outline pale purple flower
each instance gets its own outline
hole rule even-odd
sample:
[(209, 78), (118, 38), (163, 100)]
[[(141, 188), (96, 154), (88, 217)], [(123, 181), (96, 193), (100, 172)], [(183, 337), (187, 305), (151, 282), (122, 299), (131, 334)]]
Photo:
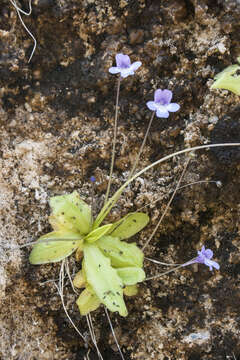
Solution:
[(124, 78), (125, 78), (130, 75), (134, 75), (134, 72), (143, 64), (139, 61), (137, 61), (132, 64), (128, 55), (121, 54), (117, 54), (115, 58), (116, 58), (116, 63), (117, 65), (118, 66), (109, 68), (109, 72), (112, 74), (115, 74), (120, 73), (121, 77)]
[(154, 101), (148, 101), (147, 103), (147, 107), (151, 110), (156, 112), (157, 117), (162, 118), (168, 118), (169, 116), (169, 112), (175, 112), (179, 110), (180, 106), (176, 103), (171, 103), (172, 96), (172, 92), (171, 91), (166, 89), (162, 90), (161, 89), (157, 89), (154, 94)]
[(182, 265), (184, 266), (196, 263), (199, 263), (204, 264), (209, 267), (209, 268), (211, 272), (214, 266), (218, 271), (220, 267), (218, 263), (210, 259), (213, 257), (213, 251), (210, 249), (205, 249), (205, 245), (204, 247), (203, 245), (201, 251), (198, 251), (198, 256), (194, 259)]

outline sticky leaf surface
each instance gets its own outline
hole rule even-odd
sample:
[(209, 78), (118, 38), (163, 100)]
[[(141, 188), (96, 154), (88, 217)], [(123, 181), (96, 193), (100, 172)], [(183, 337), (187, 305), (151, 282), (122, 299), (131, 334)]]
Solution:
[(134, 235), (140, 231), (146, 226), (149, 221), (149, 218), (147, 214), (143, 213), (139, 213), (135, 212), (137, 213), (131, 213), (125, 216), (125, 217), (121, 219), (117, 222), (113, 224), (113, 228), (114, 230), (110, 232), (110, 235), (114, 237), (118, 237), (120, 240), (129, 238)]
[(125, 286), (126, 285), (134, 285), (138, 283), (138, 282), (142, 282), (145, 278), (145, 273), (142, 268), (136, 267), (125, 267), (127, 268), (123, 268), (117, 269), (118, 274), (122, 280)]
[(104, 235), (108, 233), (112, 227), (112, 224), (106, 224), (108, 225), (104, 225), (92, 231), (86, 236), (84, 240), (85, 240), (90, 243), (92, 243), (96, 241)]
[(143, 267), (143, 260), (144, 256), (142, 251), (137, 247), (135, 243), (130, 244), (124, 241), (121, 241), (117, 238), (110, 236), (104, 236), (95, 243), (106, 257), (110, 258), (112, 266), (117, 268), (122, 267), (127, 267), (131, 266), (136, 267)]
[(91, 227), (91, 208), (80, 198), (78, 193), (75, 191), (71, 194), (67, 194), (65, 195), (52, 197), (50, 200), (50, 205), (52, 209), (52, 214), (50, 218), (50, 221), (55, 231), (56, 230), (67, 229), (80, 232), (82, 234), (89, 234)]
[(91, 292), (87, 289), (84, 289), (78, 298), (76, 302), (77, 304), (81, 315), (86, 315), (90, 312), (95, 310), (99, 307), (100, 303), (100, 301), (96, 295)]
[[(29, 259), (30, 263), (35, 265), (40, 264), (50, 263), (57, 262), (62, 260), (73, 253), (78, 247), (81, 247), (83, 241), (79, 234), (71, 232), (55, 231), (43, 236), (39, 238), (38, 242), (34, 246), (30, 254)], [(66, 241), (63, 240), (66, 239)]]
[(96, 295), (105, 306), (112, 312), (118, 312), (122, 316), (127, 316), (127, 310), (124, 302), (123, 295), (123, 283), (121, 279), (118, 275), (116, 270), (111, 266), (109, 258), (105, 257), (103, 254), (95, 244), (85, 244), (83, 249), (84, 253), (84, 258), (83, 267), (86, 275), (87, 281), (90, 285), (94, 291)]
[(240, 66), (236, 64), (228, 67), (221, 72), (215, 76), (215, 81), (211, 87), (211, 89), (215, 89), (217, 88), (229, 90), (238, 95), (240, 95), (240, 75), (235, 75), (238, 70), (240, 70)]

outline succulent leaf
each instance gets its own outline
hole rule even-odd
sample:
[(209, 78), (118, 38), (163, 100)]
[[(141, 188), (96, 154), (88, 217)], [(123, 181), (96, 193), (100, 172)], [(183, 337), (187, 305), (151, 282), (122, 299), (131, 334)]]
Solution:
[(88, 289), (84, 289), (81, 293), (76, 302), (77, 304), (81, 315), (86, 315), (92, 311), (96, 310), (100, 305), (101, 302), (100, 301), (97, 296)]
[(117, 222), (113, 224), (113, 231), (109, 234), (113, 237), (118, 237), (120, 240), (129, 238), (134, 235), (140, 231), (146, 226), (149, 221), (149, 216), (147, 215), (148, 214), (135, 212), (136, 213), (130, 213), (128, 214)]
[(117, 269), (117, 272), (120, 277), (125, 285), (134, 285), (140, 282), (144, 281), (145, 277), (145, 273), (142, 268), (136, 267), (127, 267), (125, 268), (121, 268)]
[(78, 193), (75, 190), (73, 193), (60, 196), (55, 196), (50, 199), (50, 205), (52, 209), (52, 216), (50, 217), (50, 221), (54, 229), (55, 230), (66, 229), (78, 232), (85, 235), (89, 233), (91, 229), (91, 221), (92, 223), (91, 214), (91, 208), (80, 198)]
[(240, 65), (235, 64), (228, 67), (214, 77), (215, 81), (211, 87), (211, 89), (218, 89), (216, 88), (224, 89), (228, 90), (238, 95), (240, 95), (240, 75), (235, 75), (238, 70), (240, 70)]
[(144, 255), (142, 251), (137, 247), (135, 243), (130, 244), (124, 241), (121, 241), (117, 238), (110, 236), (104, 236), (95, 243), (106, 257), (110, 258), (112, 266), (117, 268), (122, 267), (130, 267), (128, 266), (138, 267), (142, 268)]
[(84, 253), (84, 257), (83, 268), (85, 272), (86, 276), (87, 282), (91, 287), (94, 291), (96, 295), (100, 300), (110, 311), (114, 312), (118, 311), (121, 316), (127, 316), (127, 310), (124, 302), (123, 295), (123, 283), (121, 279), (117, 274), (117, 270), (112, 267), (108, 258), (103, 255), (103, 254), (95, 244), (85, 244), (83, 249)]
[(76, 249), (82, 246), (83, 241), (80, 234), (72, 232), (66, 231), (54, 231), (43, 236), (39, 238), (37, 243), (34, 246), (30, 254), (29, 259), (30, 263), (35, 265), (40, 264), (50, 263), (57, 262), (62, 260), (73, 253)]
[(110, 231), (113, 225), (111, 224), (106, 224), (108, 225), (104, 225), (92, 231), (86, 236), (84, 240), (85, 240), (90, 243), (92, 243), (96, 241), (106, 234)]

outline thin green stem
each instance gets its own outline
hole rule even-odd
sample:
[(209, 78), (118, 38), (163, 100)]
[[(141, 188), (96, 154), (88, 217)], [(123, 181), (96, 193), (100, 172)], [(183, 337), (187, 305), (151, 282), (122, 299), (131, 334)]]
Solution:
[(190, 262), (193, 261), (195, 258), (196, 260), (196, 257), (186, 263), (180, 265), (175, 267), (174, 269), (171, 269), (162, 273), (146, 278), (145, 281), (146, 281), (158, 278), (170, 273), (175, 271), (185, 266), (189, 263), (189, 265), (193, 263)]
[(153, 112), (151, 118), (149, 122), (148, 127), (146, 132), (142, 143), (138, 154), (131, 171), (130, 172), (129, 176), (128, 177), (129, 180), (134, 174), (135, 170), (137, 166), (142, 152), (146, 142), (152, 122), (154, 118), (155, 112)]
[(168, 266), (173, 266), (175, 267), (181, 265), (183, 264), (170, 263), (167, 263), (161, 262), (157, 260), (146, 257), (144, 257), (144, 260), (147, 260), (151, 262), (159, 265)]
[(118, 113), (119, 109), (119, 99), (120, 89), (121, 77), (119, 77), (117, 85), (116, 105), (115, 111), (114, 128), (114, 132), (113, 145), (111, 162), (110, 169), (109, 179), (106, 193), (105, 197), (105, 201), (104, 204), (106, 204), (108, 200), (110, 189), (112, 181), (112, 177), (114, 164), (115, 158), (116, 143), (117, 133)]

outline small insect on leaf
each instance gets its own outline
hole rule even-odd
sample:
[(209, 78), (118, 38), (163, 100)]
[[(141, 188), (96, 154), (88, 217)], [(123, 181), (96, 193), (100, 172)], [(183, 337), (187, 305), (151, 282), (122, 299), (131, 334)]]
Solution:
[(111, 229), (113, 225), (111, 224), (106, 224), (108, 225), (104, 225), (92, 231), (86, 236), (84, 240), (85, 240), (90, 243), (92, 243), (96, 241), (102, 237), (104, 235), (108, 233)]
[(50, 200), (50, 205), (52, 209), (52, 216), (50, 217), (50, 221), (54, 229), (55, 230), (68, 229), (73, 231), (77, 231), (82, 234), (88, 234), (91, 229), (91, 220), (92, 222), (91, 213), (91, 208), (80, 198), (78, 193), (75, 190), (73, 193), (65, 195), (52, 197)]
[(57, 262), (62, 260), (73, 253), (76, 249), (82, 246), (83, 241), (80, 235), (73, 232), (54, 231), (43, 236), (39, 238), (37, 243), (34, 246), (30, 254), (29, 259), (30, 263), (36, 265), (41, 264), (52, 263)]
[(143, 261), (144, 255), (142, 251), (137, 247), (135, 243), (130, 244), (124, 241), (120, 241), (118, 238), (114, 238), (111, 236), (104, 236), (95, 243), (98, 247), (103, 253), (106, 257), (110, 258), (112, 266), (117, 267), (115, 268), (132, 266), (135, 267), (143, 267)]
[[(211, 87), (211, 89), (217, 89), (217, 88), (229, 90), (238, 95), (240, 95), (240, 75), (236, 74), (239, 69), (240, 71), (240, 65), (236, 64), (235, 64), (228, 67), (214, 77), (215, 81)], [(240, 58), (238, 58), (238, 62), (240, 63)]]
[(136, 213), (130, 213), (121, 219), (117, 222), (113, 224), (113, 231), (109, 234), (113, 237), (118, 237), (120, 240), (129, 238), (134, 235), (140, 231), (148, 224), (149, 220), (148, 214), (135, 212)]
[(104, 256), (97, 246), (94, 244), (85, 244), (83, 249), (84, 253), (83, 269), (84, 269), (88, 283), (94, 291), (96, 295), (100, 300), (110, 311), (114, 312), (118, 312), (122, 316), (127, 316), (128, 312), (123, 298), (123, 289), (124, 285), (121, 279), (117, 274), (117, 270), (112, 267), (110, 263), (110, 259)]

